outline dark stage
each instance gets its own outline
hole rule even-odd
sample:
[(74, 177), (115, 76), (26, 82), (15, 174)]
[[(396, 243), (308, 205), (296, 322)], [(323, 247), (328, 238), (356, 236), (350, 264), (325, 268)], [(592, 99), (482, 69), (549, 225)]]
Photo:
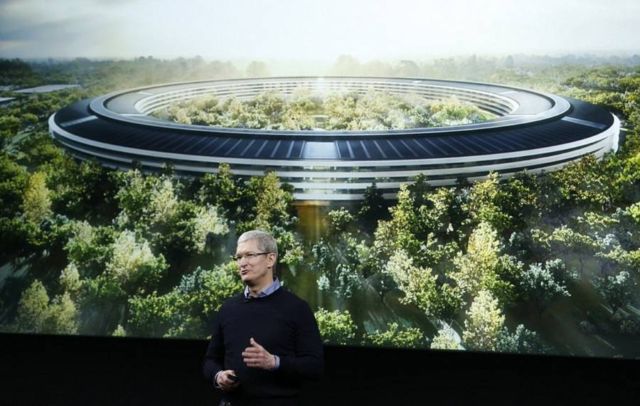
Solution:
[[(326, 346), (325, 351), (325, 374), (323, 380), (307, 386), (302, 397), (302, 405), (336, 405), (517, 404), (638, 404), (640, 397), (640, 361), (636, 360), (513, 355), (460, 352), (402, 350)], [(218, 393), (201, 376), (201, 360), (207, 345), (205, 340), (185, 340), (0, 334), (1, 384), (1, 405), (217, 405)]]

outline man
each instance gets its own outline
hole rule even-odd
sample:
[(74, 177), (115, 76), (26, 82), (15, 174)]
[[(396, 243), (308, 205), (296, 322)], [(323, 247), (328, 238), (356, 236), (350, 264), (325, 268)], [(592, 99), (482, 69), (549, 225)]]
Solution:
[(307, 303), (283, 287), (274, 273), (278, 255), (276, 241), (270, 234), (257, 230), (244, 233), (239, 237), (235, 257), (239, 267), (240, 277), (245, 285), (244, 292), (232, 297), (224, 302), (215, 319), (212, 335), (205, 357), (203, 368), (205, 377), (224, 393), (221, 405), (296, 405), (301, 383), (304, 379), (317, 379), (323, 372), (323, 348), (316, 321)]

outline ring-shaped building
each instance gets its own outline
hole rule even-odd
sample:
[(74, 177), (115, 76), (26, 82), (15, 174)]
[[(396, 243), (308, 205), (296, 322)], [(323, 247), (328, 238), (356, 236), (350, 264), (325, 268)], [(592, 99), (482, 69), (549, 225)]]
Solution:
[[(147, 171), (159, 171), (169, 163), (178, 174), (194, 176), (217, 171), (220, 163), (228, 163), (234, 174), (245, 177), (260, 176), (267, 171), (275, 171), (281, 180), (293, 185), (296, 200), (362, 200), (364, 190), (374, 182), (387, 198), (393, 198), (402, 183), (410, 182), (419, 174), (424, 174), (431, 185), (451, 185), (462, 179), (473, 181), (485, 178), (492, 170), (507, 178), (524, 169), (533, 173), (556, 170), (587, 155), (601, 156), (617, 149), (620, 126), (619, 120), (606, 110), (586, 102), (504, 85), (427, 79), (358, 77), (280, 77), (276, 78), (219, 80), (159, 85), (117, 92), (92, 99), (82, 100), (58, 111), (49, 118), (50, 135), (78, 159), (96, 159), (105, 166), (124, 169), (137, 165)], [(278, 91), (286, 97), (303, 88), (320, 97), (335, 92), (365, 92), (372, 90), (421, 98), (427, 101), (445, 100), (454, 97), (495, 115), (495, 119), (480, 123), (443, 127), (377, 131), (267, 130), (185, 125), (157, 118), (149, 115), (175, 103), (210, 94), (221, 100), (228, 97), (250, 99), (265, 91)]]

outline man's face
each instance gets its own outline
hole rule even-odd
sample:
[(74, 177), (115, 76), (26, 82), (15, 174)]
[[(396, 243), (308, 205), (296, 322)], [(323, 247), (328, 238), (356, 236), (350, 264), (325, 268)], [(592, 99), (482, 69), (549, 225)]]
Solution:
[(271, 253), (253, 256), (244, 256), (250, 254), (255, 254), (264, 252), (258, 245), (258, 240), (248, 240), (238, 244), (236, 251), (236, 256), (243, 256), (238, 262), (240, 275), (243, 282), (250, 286), (260, 285), (270, 283), (273, 278), (273, 268), (275, 261), (275, 254)]

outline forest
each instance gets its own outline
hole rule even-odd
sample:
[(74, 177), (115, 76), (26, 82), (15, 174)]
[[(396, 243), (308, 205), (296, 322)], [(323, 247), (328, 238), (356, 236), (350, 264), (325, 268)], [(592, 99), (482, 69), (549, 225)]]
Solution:
[[(132, 87), (185, 80), (264, 76), (271, 74), (266, 64), (256, 61), (242, 69), (230, 62), (189, 59), (162, 60), (146, 57), (130, 60), (0, 61), (0, 97), (17, 97), (0, 107), (0, 330), (5, 332), (206, 338), (211, 320), (224, 299), (242, 289), (231, 255), (238, 234), (253, 227), (269, 230), (276, 236), (281, 251), (279, 269), (283, 284), (310, 302), (326, 344), (634, 357), (640, 356), (640, 72), (639, 58), (524, 57), (515, 55), (502, 58), (464, 57), (421, 62), (409, 61), (362, 63), (343, 55), (324, 74), (339, 74), (442, 78), (514, 85), (580, 99), (605, 107), (621, 119), (624, 131), (619, 151), (598, 160), (589, 156), (558, 171), (537, 176), (524, 172), (500, 182), (495, 173), (479, 183), (433, 188), (422, 175), (402, 187), (395, 201), (386, 201), (372, 184), (361, 203), (320, 207), (318, 234), (304, 233), (302, 213), (294, 200), (291, 187), (271, 173), (248, 179), (236, 178), (224, 164), (217, 173), (189, 179), (176, 176), (170, 166), (158, 174), (111, 170), (93, 162), (77, 162), (48, 136), (47, 117), (74, 101)], [(13, 89), (53, 83), (74, 83), (81, 87), (49, 93), (16, 96)]]
[(240, 100), (234, 96), (220, 100), (211, 95), (184, 101), (155, 112), (154, 116), (183, 124), (218, 127), (275, 130), (327, 130), (374, 131), (448, 126), (477, 123), (489, 120), (495, 115), (483, 111), (471, 104), (461, 102), (454, 97), (443, 100), (426, 100), (415, 95), (396, 95), (391, 93), (369, 89), (363, 94), (356, 92), (338, 93), (334, 92), (321, 96), (312, 94), (309, 90), (300, 88), (293, 91), (290, 97), (276, 91), (263, 91), (250, 100)]

